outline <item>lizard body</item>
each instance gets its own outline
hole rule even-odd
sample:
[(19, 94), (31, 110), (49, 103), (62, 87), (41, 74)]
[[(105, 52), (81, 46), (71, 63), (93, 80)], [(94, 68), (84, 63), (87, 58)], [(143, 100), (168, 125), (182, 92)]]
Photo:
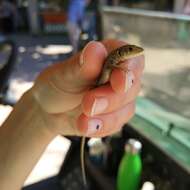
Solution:
[[(97, 81), (96, 82), (95, 87), (97, 87), (104, 84), (108, 82), (112, 71), (115, 68), (119, 68), (127, 72), (129, 71), (125, 69), (120, 66), (120, 63), (130, 58), (136, 57), (143, 54), (144, 51), (143, 48), (133, 45), (128, 44), (123, 46), (122, 46), (110, 52), (106, 59), (105, 60), (102, 71)], [(81, 150), (80, 154), (81, 160), (82, 176), (85, 187), (87, 184), (85, 169), (84, 158), (85, 136), (82, 137), (81, 146)], [(97, 126), (97, 130), (98, 128), (100, 126)]]

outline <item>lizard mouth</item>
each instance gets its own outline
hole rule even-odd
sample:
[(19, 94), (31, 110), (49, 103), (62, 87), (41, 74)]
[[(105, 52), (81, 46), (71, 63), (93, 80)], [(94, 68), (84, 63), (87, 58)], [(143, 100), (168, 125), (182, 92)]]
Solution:
[(135, 53), (127, 56), (126, 60), (131, 58), (136, 57), (143, 55), (144, 55), (144, 51), (140, 51), (142, 52)]

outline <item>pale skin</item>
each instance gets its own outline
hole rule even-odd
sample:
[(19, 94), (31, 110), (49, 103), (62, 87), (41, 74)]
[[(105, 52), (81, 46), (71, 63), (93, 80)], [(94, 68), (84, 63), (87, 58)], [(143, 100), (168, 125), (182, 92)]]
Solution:
[(55, 64), (42, 72), (37, 79), (32, 89), (25, 93), (16, 105), (8, 118), (0, 128), (0, 190), (19, 190), (22, 186), (25, 180), (49, 143), (58, 135), (69, 135), (95, 137), (102, 137), (113, 134), (121, 129), (124, 123), (127, 123), (134, 114), (135, 106), (135, 100), (140, 90), (142, 73), (144, 68), (144, 56), (139, 56), (126, 61), (125, 63), (128, 68), (133, 74), (133, 83), (130, 88), (126, 88), (128, 81), (128, 74), (120, 69), (114, 69), (110, 78), (110, 83), (94, 88), (94, 84), (101, 71), (105, 59), (110, 51), (125, 44), (124, 42), (115, 40), (106, 40), (102, 42), (90, 42), (82, 51), (66, 61)]

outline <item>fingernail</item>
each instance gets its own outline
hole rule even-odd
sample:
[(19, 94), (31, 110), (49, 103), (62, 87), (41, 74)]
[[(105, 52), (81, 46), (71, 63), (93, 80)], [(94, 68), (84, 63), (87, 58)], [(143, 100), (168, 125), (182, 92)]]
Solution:
[(90, 44), (96, 42), (94, 41), (90, 41), (90, 42), (86, 44), (82, 51), (80, 56), (79, 61), (80, 66), (82, 66), (84, 63), (84, 53), (86, 49)]
[(108, 106), (108, 100), (105, 98), (96, 98), (94, 102), (92, 107), (91, 116), (95, 116), (94, 115), (102, 113), (104, 110), (105, 112), (105, 110)]
[(134, 79), (135, 79), (134, 75), (132, 71), (128, 71), (130, 72), (126, 72), (126, 76), (125, 87), (125, 92), (126, 92), (131, 88), (133, 83), (134, 83)]
[(88, 128), (86, 134), (89, 135), (96, 133), (96, 132), (102, 128), (103, 124), (101, 120), (97, 119), (92, 119), (88, 121)]

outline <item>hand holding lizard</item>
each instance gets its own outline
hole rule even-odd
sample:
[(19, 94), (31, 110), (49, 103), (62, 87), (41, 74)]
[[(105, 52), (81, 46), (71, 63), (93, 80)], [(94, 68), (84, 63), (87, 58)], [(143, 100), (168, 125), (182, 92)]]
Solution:
[(100, 75), (105, 59), (110, 52), (119, 47), (125, 45), (125, 43), (117, 40), (106, 40), (102, 42), (90, 42), (82, 51), (82, 52), (67, 60), (54, 65), (48, 68), (40, 74), (36, 81), (34, 86), (31, 91), (41, 108), (41, 114), (45, 121), (49, 130), (56, 134), (85, 136), (92, 137), (101, 137), (112, 134), (117, 131), (133, 116), (135, 108), (134, 102), (137, 95), (140, 90), (140, 80), (144, 66), (144, 58), (142, 55), (130, 59), (121, 63), (128, 68), (129, 72), (126, 72), (118, 68), (114, 68), (110, 77), (110, 82), (97, 88), (93, 88), (98, 76)]

